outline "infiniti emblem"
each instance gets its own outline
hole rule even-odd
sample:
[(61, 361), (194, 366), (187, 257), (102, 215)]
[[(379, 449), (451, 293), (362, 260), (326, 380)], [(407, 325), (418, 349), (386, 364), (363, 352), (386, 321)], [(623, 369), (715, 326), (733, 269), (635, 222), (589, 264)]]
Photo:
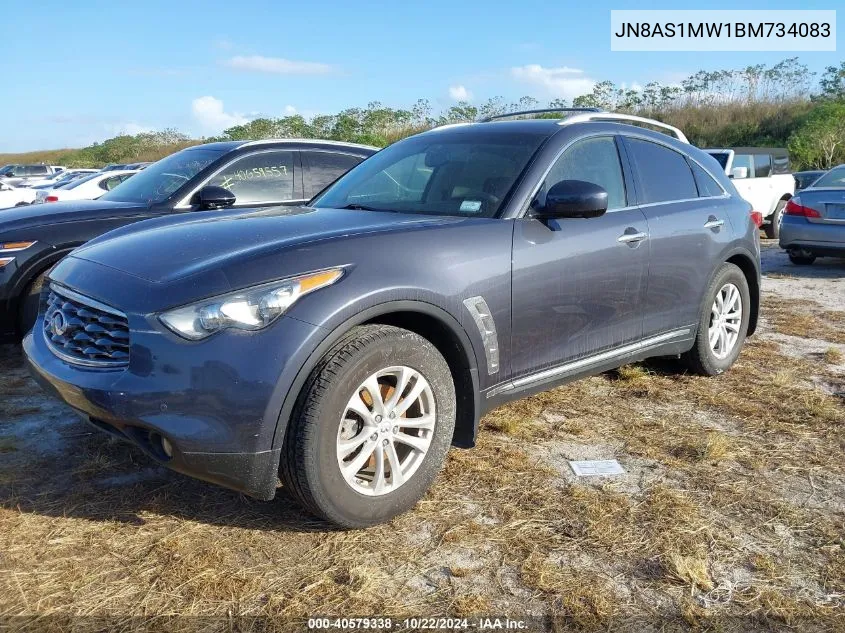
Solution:
[(52, 334), (58, 336), (64, 335), (67, 330), (68, 326), (65, 316), (61, 311), (56, 311), (51, 318), (50, 323), (50, 329)]

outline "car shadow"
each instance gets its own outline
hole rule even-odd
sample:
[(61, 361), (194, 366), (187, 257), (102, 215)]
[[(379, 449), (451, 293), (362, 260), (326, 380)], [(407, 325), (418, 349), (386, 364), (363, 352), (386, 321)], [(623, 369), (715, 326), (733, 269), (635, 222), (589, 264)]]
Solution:
[(821, 279), (839, 279), (845, 277), (845, 258), (821, 257), (816, 259), (812, 265), (796, 265), (790, 261), (786, 252), (780, 248), (776, 240), (761, 240), (761, 270), (763, 275), (775, 277), (779, 276)]

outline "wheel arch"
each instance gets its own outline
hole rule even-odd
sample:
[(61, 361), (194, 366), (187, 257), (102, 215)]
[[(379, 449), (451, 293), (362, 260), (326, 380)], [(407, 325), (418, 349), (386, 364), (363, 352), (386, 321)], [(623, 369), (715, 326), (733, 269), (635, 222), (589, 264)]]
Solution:
[(324, 355), (357, 326), (376, 323), (395, 326), (412, 331), (429, 340), (445, 358), (452, 373), (457, 397), (456, 406), (456, 421), (452, 444), (466, 449), (474, 446), (481, 410), (477, 357), (468, 334), (455, 317), (440, 307), (425, 302), (400, 300), (379, 304), (361, 312), (332, 329), (331, 333), (314, 349), (298, 372), (282, 403), (273, 440), (273, 448), (284, 445), (289, 420), (308, 378)]
[(754, 264), (753, 259), (747, 254), (743, 252), (738, 252), (727, 258), (724, 262), (736, 265), (743, 273), (747, 281), (751, 298), (751, 312), (749, 316), (749, 321), (747, 335), (753, 335), (756, 330), (759, 315), (760, 293), (759, 273), (757, 268)]
[(13, 303), (14, 317), (16, 324), (21, 304), (20, 300), (23, 294), (37, 278), (83, 243), (64, 246), (46, 252), (41, 256), (27, 263), (26, 267), (17, 278), (14, 283), (11, 294)]

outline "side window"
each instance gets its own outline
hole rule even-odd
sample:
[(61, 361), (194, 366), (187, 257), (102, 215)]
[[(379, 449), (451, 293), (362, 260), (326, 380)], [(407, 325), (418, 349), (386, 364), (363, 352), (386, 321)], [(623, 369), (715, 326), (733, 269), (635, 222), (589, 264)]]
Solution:
[(551, 169), (541, 191), (543, 196), (551, 186), (562, 180), (578, 180), (590, 182), (603, 187), (608, 193), (608, 211), (627, 206), (627, 201), (623, 174), (616, 143), (612, 136), (589, 138), (576, 142), (564, 152)]
[(754, 162), (754, 176), (757, 178), (770, 177), (772, 168), (771, 156), (767, 154), (756, 154), (753, 156)]
[(698, 190), (691, 170), (686, 159), (681, 153), (659, 144), (639, 139), (627, 138), (626, 141), (630, 149), (631, 158), (638, 174), (642, 198), (641, 203), (645, 204), (698, 198)]
[(236, 160), (227, 166), (207, 184), (221, 186), (236, 195), (236, 205), (262, 204), (292, 200), (294, 196), (294, 151), (267, 151), (248, 155)]
[(773, 174), (786, 174), (790, 173), (790, 163), (788, 155), (784, 154), (777, 154), (772, 157), (773, 166), (772, 171)]
[(331, 183), (362, 161), (362, 157), (327, 151), (302, 151), (303, 162), (307, 167), (307, 182), (309, 186), (306, 193), (306, 197), (314, 196)]
[(722, 188), (710, 174), (697, 163), (693, 161), (689, 161), (698, 190), (699, 197), (708, 197), (721, 196), (724, 192)]
[(752, 156), (745, 154), (735, 154), (732, 166), (732, 171), (738, 168), (745, 168), (746, 172), (746, 178), (754, 178), (754, 170)]
[(46, 165), (34, 165), (27, 168), (27, 175), (32, 176), (40, 176), (48, 174), (48, 169)]
[(126, 177), (118, 175), (119, 176), (113, 176), (109, 178), (104, 179), (99, 183), (99, 187), (104, 190), (109, 191), (115, 187), (126, 179)]
[(23, 177), (27, 175), (26, 167), (18, 165), (20, 166), (15, 166), (12, 170), (11, 175), (15, 177)]

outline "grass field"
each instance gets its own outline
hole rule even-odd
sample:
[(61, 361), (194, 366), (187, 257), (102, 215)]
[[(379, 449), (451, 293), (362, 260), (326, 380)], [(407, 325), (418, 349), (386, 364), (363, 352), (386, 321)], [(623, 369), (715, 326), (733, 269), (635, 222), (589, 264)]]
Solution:
[[(387, 525), (356, 532), (335, 531), (305, 515), (281, 492), (276, 502), (264, 503), (163, 470), (135, 449), (92, 431), (60, 404), (47, 400), (26, 376), (15, 348), (6, 348), (0, 360), (0, 617), (22, 629), (133, 629), (143, 624), (150, 630), (284, 630), (312, 615), (494, 615), (555, 617), (541, 628), (552, 630), (845, 631), (845, 261), (820, 259), (813, 267), (792, 267), (771, 243), (764, 248), (764, 309), (762, 325), (730, 372), (716, 379), (687, 376), (667, 362), (633, 365), (507, 405), (486, 416), (476, 450), (453, 450), (433, 489), (413, 511)], [(626, 470), (625, 476), (575, 480), (567, 460), (616, 457)], [(212, 619), (179, 618), (175, 615), (208, 616)]]

